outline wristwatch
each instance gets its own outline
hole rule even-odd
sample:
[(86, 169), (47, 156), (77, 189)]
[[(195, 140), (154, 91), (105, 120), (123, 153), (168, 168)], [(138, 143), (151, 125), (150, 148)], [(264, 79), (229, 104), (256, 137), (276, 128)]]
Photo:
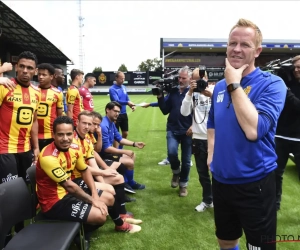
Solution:
[(232, 92), (238, 88), (241, 87), (240, 83), (232, 83), (227, 86), (227, 90), (229, 93)]

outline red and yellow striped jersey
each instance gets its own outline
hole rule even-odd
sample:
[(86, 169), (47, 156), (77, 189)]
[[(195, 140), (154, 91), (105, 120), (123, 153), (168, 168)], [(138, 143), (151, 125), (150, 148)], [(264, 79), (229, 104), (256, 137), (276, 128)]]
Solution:
[(82, 153), (78, 145), (72, 143), (68, 151), (66, 152), (59, 151), (55, 146), (54, 142), (53, 142), (47, 146), (43, 149), (39, 155), (36, 167), (37, 195), (43, 212), (50, 210), (54, 204), (63, 198), (67, 193), (67, 192), (59, 183), (66, 181), (70, 178), (75, 168), (82, 171), (86, 169), (87, 167), (84, 161)]
[[(83, 138), (80, 137), (75, 130), (74, 132), (73, 143), (79, 146), (83, 155), (85, 162), (86, 164), (89, 159), (94, 158), (94, 147), (92, 142), (88, 135), (87, 135)], [(81, 173), (75, 169), (73, 172), (72, 179), (81, 177)]]
[(39, 104), (37, 112), (38, 124), (39, 124), (38, 137), (40, 139), (48, 139), (52, 138), (53, 127), (53, 123), (57, 116), (57, 109), (62, 109), (63, 107), (63, 93), (55, 87), (51, 86), (50, 88), (46, 89), (41, 89), (40, 87), (41, 95), (41, 100)]
[(11, 153), (17, 153), (26, 152), (31, 149), (30, 140), (30, 134), (32, 127), (34, 116), (34, 114), (37, 110), (39, 104), (40, 98), (40, 91), (37, 86), (32, 85), (25, 87), (17, 83), (15, 79), (11, 80), (15, 82), (16, 86), (15, 90), (10, 90), (4, 86), (0, 84), (0, 115), (1, 119), (0, 128), (0, 154)]
[(72, 119), (73, 119), (74, 126), (77, 126), (77, 122), (78, 116), (79, 113), (84, 110), (83, 107), (81, 96), (80, 96), (78, 88), (74, 85), (71, 85), (68, 89), (66, 94), (67, 104), (69, 104), (73, 105), (73, 115)]
[(84, 87), (86, 86), (81, 86), (83, 87), (79, 88), (79, 92), (82, 99), (83, 106), (84, 110), (93, 111), (94, 109), (93, 97), (91, 93), (88, 88)]
[(91, 140), (92, 144), (96, 144), (97, 142), (97, 141), (93, 133), (89, 133), (88, 132), (87, 137)]

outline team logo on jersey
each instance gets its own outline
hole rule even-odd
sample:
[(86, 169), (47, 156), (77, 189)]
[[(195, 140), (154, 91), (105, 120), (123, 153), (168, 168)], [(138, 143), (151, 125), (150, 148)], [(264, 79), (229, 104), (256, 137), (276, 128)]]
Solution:
[(225, 90), (221, 91), (220, 91), (217, 96), (217, 101), (216, 102), (218, 103), (223, 102)]
[(72, 96), (74, 95), (70, 96), (69, 100), (72, 102), (75, 101), (76, 97), (77, 96)]
[(54, 169), (53, 168), (52, 172), (55, 177), (59, 178), (63, 177), (65, 173), (64, 172), (61, 167), (59, 167)]
[(101, 73), (98, 78), (99, 82), (102, 84), (104, 84), (106, 81), (106, 77), (104, 73)]
[(52, 154), (53, 156), (57, 157), (59, 153), (59, 151), (55, 148)]
[(248, 95), (250, 92), (252, 87), (250, 86), (246, 86), (248, 87), (244, 88), (244, 91), (247, 96), (248, 96)]
[(33, 108), (27, 107), (19, 107), (17, 111), (17, 124), (24, 125), (30, 125), (32, 121), (33, 113)]
[(47, 117), (48, 115), (48, 104), (46, 103), (40, 103), (38, 107), (37, 114), (37, 116), (42, 117)]
[(78, 149), (79, 147), (77, 144), (73, 143), (71, 143), (70, 148), (74, 149)]
[(29, 96), (26, 92), (24, 95), (24, 100), (27, 101), (29, 100)]

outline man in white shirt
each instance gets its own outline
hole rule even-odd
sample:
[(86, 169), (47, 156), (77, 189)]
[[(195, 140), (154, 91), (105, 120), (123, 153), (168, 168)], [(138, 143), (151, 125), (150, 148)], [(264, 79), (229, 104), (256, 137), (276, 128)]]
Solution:
[[(211, 181), (207, 164), (207, 126), (208, 114), (210, 109), (211, 103), (211, 98), (214, 87), (214, 85), (208, 85), (204, 91), (200, 92), (194, 92), (197, 88), (197, 84), (196, 80), (200, 80), (199, 72), (199, 68), (195, 68), (193, 72), (189, 90), (186, 95), (182, 103), (181, 110), (181, 114), (184, 116), (193, 115), (192, 131), (193, 145), (192, 153), (194, 154), (197, 170), (199, 176), (199, 180), (202, 187), (202, 202), (197, 206), (195, 208), (196, 211), (201, 212), (205, 211), (208, 208), (213, 207), (213, 199), (212, 194)], [(208, 80), (206, 71), (202, 79), (206, 81)]]

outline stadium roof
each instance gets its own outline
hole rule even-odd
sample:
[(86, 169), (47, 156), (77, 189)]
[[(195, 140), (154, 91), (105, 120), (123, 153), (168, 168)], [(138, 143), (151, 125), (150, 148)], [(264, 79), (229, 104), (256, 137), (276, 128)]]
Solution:
[(48, 40), (28, 23), (21, 17), (1, 1), (0, 2), (0, 40), (3, 40), (16, 50), (21, 51), (29, 50), (34, 53), (39, 57), (40, 57), (63, 61), (72, 61)]
[[(225, 53), (227, 45), (227, 39), (200, 38), (161, 38), (160, 55), (163, 56), (163, 51), (165, 55), (172, 52), (184, 52), (215, 53)], [(264, 39), (262, 45), (263, 49), (262, 53), (267, 53), (274, 54), (272, 53), (300, 54), (300, 40), (273, 39)]]

